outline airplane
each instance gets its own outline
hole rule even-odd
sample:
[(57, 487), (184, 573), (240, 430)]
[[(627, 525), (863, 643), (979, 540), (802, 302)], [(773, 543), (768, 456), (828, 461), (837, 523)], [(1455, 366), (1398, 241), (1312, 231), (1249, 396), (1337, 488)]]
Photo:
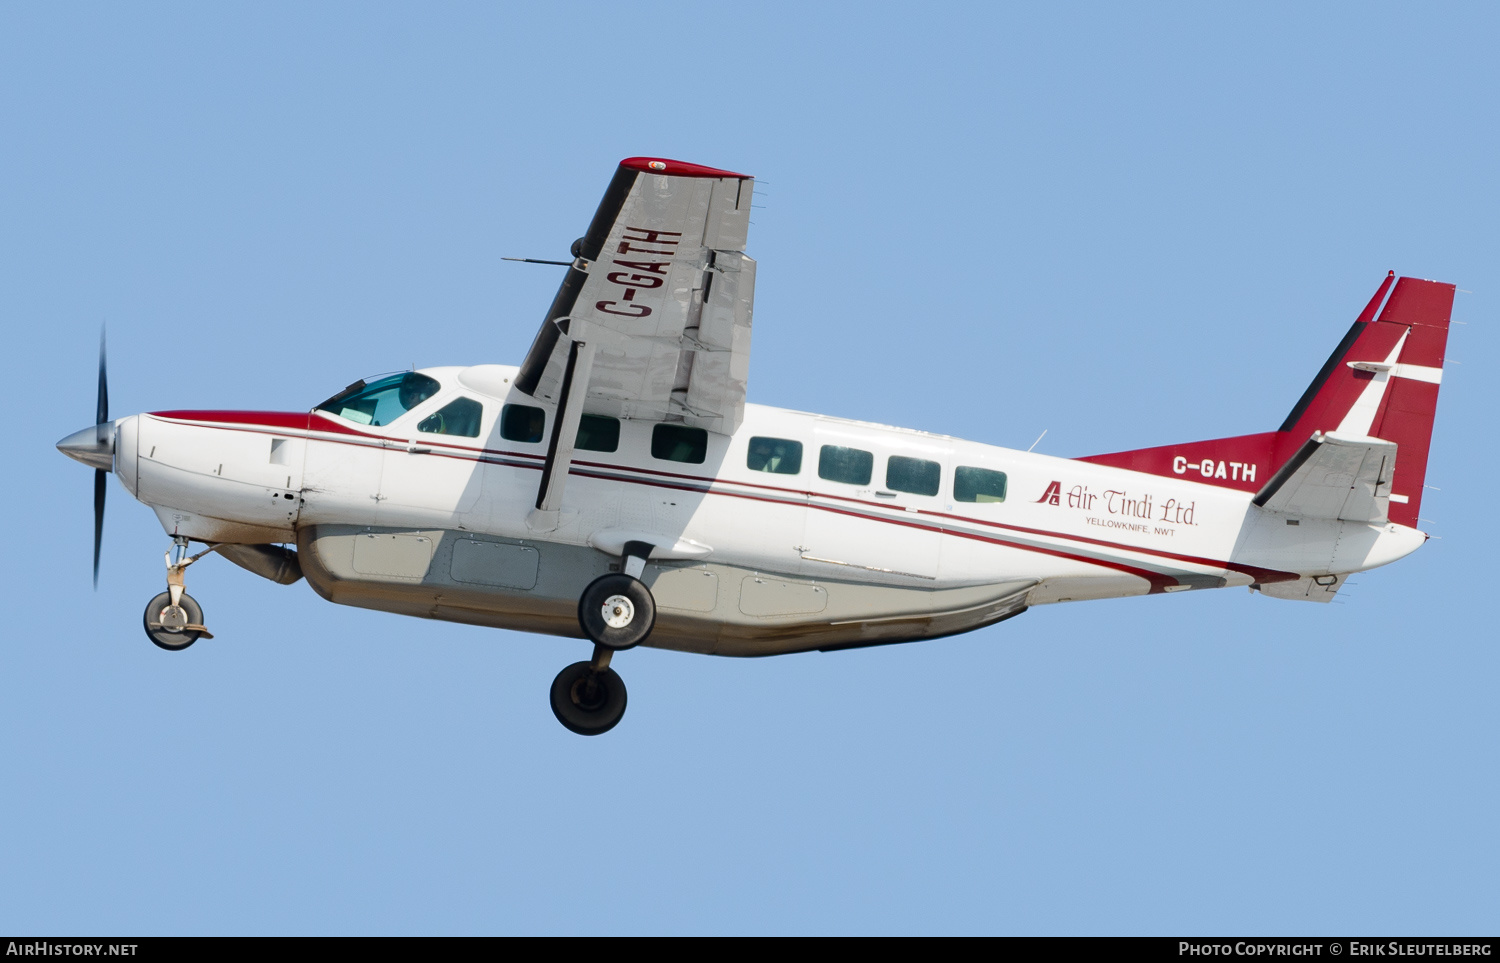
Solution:
[(628, 696), (611, 658), (637, 645), (728, 656), (759, 656), (918, 641), (977, 630), (1046, 604), (1239, 586), (1276, 598), (1330, 602), (1351, 574), (1393, 562), (1425, 543), (1418, 517), (1455, 286), (1389, 274), (1277, 430), (1071, 459), (746, 402), (756, 262), (744, 254), (754, 181), (742, 174), (662, 158), (630, 157), (620, 163), (585, 234), (573, 244), (565, 277), (522, 364), (424, 368), (357, 381), (307, 411), (167, 410), (110, 419), (102, 336), (95, 424), (59, 441), (60, 451), (95, 469), (94, 581), (97, 586), (107, 471), (155, 513), (171, 539), (165, 589), (146, 605), (144, 631), (159, 648), (179, 652), (210, 635), (201, 606), (185, 590), (186, 568), (211, 552), (280, 585), (304, 578), (326, 600), (410, 616), (587, 639), (593, 656), (562, 669), (549, 690), (555, 717), (575, 734), (600, 735), (621, 721)]

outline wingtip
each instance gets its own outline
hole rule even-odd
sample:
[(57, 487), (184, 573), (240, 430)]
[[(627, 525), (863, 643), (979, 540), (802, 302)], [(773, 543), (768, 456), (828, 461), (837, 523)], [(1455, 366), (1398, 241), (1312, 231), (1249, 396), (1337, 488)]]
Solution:
[(626, 158), (620, 162), (619, 166), (649, 173), (660, 173), (678, 176), (716, 178), (726, 177), (744, 179), (752, 179), (751, 175), (744, 174), (666, 158), (639, 156)]

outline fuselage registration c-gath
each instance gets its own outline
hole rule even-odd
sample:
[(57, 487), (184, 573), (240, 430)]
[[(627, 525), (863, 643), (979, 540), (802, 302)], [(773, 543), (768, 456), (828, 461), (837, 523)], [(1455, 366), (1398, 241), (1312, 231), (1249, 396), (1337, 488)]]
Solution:
[(1397, 560), (1425, 542), (1418, 516), (1454, 291), (1452, 284), (1388, 275), (1279, 429), (1255, 434), (1069, 459), (975, 443), (952, 437), (746, 403), (756, 262), (744, 254), (754, 180), (740, 174), (654, 157), (621, 162), (568, 269), (522, 364), (429, 368), (357, 382), (307, 412), (172, 410), (108, 419), (102, 348), (97, 423), (59, 442), (62, 451), (96, 469), (95, 575), (107, 471), (156, 513), (170, 538), (166, 586), (144, 612), (145, 633), (161, 648), (178, 651), (209, 635), (201, 607), (185, 590), (186, 567), (212, 552), (279, 584), (305, 580), (329, 601), (427, 618), (589, 639), (593, 656), (563, 669), (551, 687), (552, 710), (569, 730), (598, 735), (619, 722), (627, 697), (611, 656), (639, 644), (706, 654), (756, 656), (903, 642), (969, 631), (1054, 603), (1242, 585), (1283, 600), (1331, 601), (1349, 575)]

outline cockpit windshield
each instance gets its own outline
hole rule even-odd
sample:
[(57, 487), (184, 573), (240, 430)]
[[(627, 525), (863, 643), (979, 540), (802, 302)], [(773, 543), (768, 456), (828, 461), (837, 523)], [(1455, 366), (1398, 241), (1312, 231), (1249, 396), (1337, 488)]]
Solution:
[(361, 425), (382, 426), (389, 424), (439, 391), (439, 381), (415, 371), (379, 378), (373, 384), (360, 380), (314, 408)]

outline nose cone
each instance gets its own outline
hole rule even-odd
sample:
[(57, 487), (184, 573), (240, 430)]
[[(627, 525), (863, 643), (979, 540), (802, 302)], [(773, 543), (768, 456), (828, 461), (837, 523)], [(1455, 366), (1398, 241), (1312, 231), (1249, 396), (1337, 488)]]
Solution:
[(106, 422), (80, 430), (59, 441), (56, 446), (62, 453), (91, 467), (106, 471), (112, 470), (115, 444), (115, 425), (111, 422)]

